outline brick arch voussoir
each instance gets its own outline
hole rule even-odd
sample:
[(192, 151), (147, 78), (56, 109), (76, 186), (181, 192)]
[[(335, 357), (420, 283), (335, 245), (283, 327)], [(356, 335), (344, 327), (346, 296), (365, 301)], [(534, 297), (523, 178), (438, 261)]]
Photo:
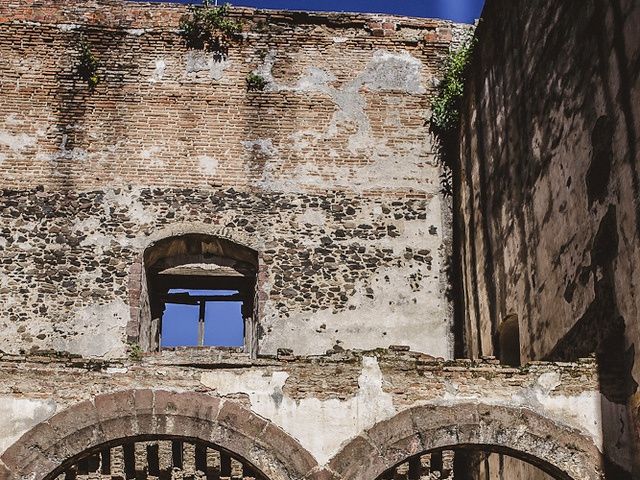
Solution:
[(115, 392), (97, 396), (90, 401), (84, 401), (60, 412), (27, 432), (3, 453), (0, 459), (1, 479), (16, 480), (28, 475), (29, 480), (48, 480), (52, 472), (63, 464), (77, 458), (85, 451), (126, 438), (180, 437), (212, 443), (246, 460), (262, 471), (271, 480), (300, 480), (313, 477), (318, 468), (317, 462), (298, 442), (277, 426), (233, 401), (199, 393), (141, 389)]
[(506, 454), (530, 462), (560, 480), (600, 480), (604, 478), (602, 471), (602, 455), (591, 439), (576, 429), (560, 424), (529, 409), (479, 404), (461, 404), (453, 406), (419, 406), (408, 409), (388, 420), (382, 421), (349, 442), (328, 464), (329, 470), (339, 477), (351, 480), (375, 480), (387, 470), (416, 455), (446, 448), (470, 448)]

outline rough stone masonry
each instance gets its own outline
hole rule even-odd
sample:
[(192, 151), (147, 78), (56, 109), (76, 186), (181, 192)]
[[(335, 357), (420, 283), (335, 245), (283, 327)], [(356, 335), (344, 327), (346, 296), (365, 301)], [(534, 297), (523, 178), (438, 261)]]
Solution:
[[(325, 14), (231, 9), (242, 30), (223, 53), (188, 48), (177, 29), (185, 6), (115, 1), (6, 1), (0, 9), (0, 479), (112, 478), (112, 474), (158, 478), (159, 463), (171, 458), (173, 470), (204, 467), (190, 477), (344, 480), (449, 476), (451, 451), (456, 465), (472, 465), (478, 451), (506, 453), (535, 470), (536, 479), (601, 479), (602, 426), (596, 362), (589, 358), (570, 363), (535, 363), (512, 369), (492, 358), (454, 361), (453, 316), (450, 298), (451, 202), (440, 193), (440, 171), (425, 124), (447, 54), (471, 29), (445, 21), (373, 15)], [(237, 245), (256, 253), (255, 306), (244, 350), (201, 348), (156, 349), (142, 340), (152, 327), (147, 261), (154, 246), (175, 238), (165, 253), (193, 254), (187, 239), (200, 238), (198, 260), (211, 245)], [(78, 73), (85, 50), (97, 61), (95, 89)], [(266, 82), (264, 90), (247, 90), (247, 75), (256, 74)], [(220, 264), (229, 270), (238, 257)]]
[[(424, 125), (440, 66), (452, 40), (468, 29), (440, 21), (366, 16), (233, 12), (243, 25), (242, 39), (233, 43), (222, 61), (215, 52), (188, 49), (177, 31), (183, 7), (105, 2), (96, 7), (81, 1), (47, 7), (34, 1), (3, 6), (0, 69), (3, 104), (0, 122), (0, 174), (3, 187), (0, 340), (4, 351), (12, 353), (52, 349), (94, 357), (117, 358), (126, 354), (127, 324), (137, 305), (129, 287), (142, 251), (153, 241), (180, 233), (217, 234), (260, 252), (260, 351), (267, 354), (288, 347), (301, 354), (320, 354), (338, 344), (344, 348), (372, 348), (400, 344), (441, 357), (452, 358), (452, 322), (445, 275), (450, 223), (446, 203), (439, 194), (439, 169)], [(81, 42), (88, 43), (99, 63), (100, 84), (91, 92), (76, 72)], [(264, 91), (247, 92), (245, 76), (256, 71), (269, 81)]]

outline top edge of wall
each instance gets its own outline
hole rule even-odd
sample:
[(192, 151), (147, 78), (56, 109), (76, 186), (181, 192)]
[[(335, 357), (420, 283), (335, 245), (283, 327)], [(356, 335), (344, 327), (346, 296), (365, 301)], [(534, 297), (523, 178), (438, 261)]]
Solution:
[[(176, 27), (179, 19), (187, 10), (188, 5), (159, 2), (144, 2), (121, 0), (54, 0), (50, 1), (38, 0), (10, 0), (0, 5), (0, 23), (31, 22), (46, 24), (84, 24), (123, 28)], [(474, 28), (470, 25), (439, 19), (401, 16), (379, 13), (318, 12), (306, 11), (259, 9), (248, 7), (232, 7), (230, 16), (274, 23), (305, 25), (325, 25), (334, 28), (371, 28), (370, 24), (391, 23), (396, 28), (413, 28), (431, 30), (442, 28)]]

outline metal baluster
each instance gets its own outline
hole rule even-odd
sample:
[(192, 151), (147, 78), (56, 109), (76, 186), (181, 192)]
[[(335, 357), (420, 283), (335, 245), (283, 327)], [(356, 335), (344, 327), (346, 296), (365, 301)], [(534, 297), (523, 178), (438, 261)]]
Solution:
[(100, 454), (101, 460), (101, 466), (100, 470), (101, 474), (105, 474), (106, 475), (111, 474), (111, 450), (109, 448), (103, 449)]
[(226, 453), (222, 451), (220, 453), (220, 464), (221, 476), (226, 477), (231, 477), (231, 473), (232, 469), (231, 464), (231, 457)]
[(421, 472), (421, 465), (420, 456), (410, 459), (409, 461), (408, 480), (420, 480)]

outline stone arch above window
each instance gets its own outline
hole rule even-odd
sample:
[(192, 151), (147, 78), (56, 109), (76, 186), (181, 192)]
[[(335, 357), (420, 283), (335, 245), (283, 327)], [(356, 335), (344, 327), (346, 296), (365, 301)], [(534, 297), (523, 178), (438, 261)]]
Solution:
[(143, 351), (155, 351), (165, 348), (188, 346), (195, 347), (211, 346), (231, 348), (254, 354), (256, 350), (256, 337), (258, 253), (254, 250), (221, 237), (206, 234), (190, 233), (161, 239), (146, 248), (140, 260), (139, 274), (132, 273), (131, 290), (132, 312), (132, 325), (129, 329), (129, 340), (137, 342)]
[(100, 395), (65, 409), (27, 432), (0, 456), (0, 478), (10, 480), (23, 479), (25, 475), (34, 480), (54, 480), (61, 471), (110, 447), (162, 439), (203, 446), (227, 453), (241, 463), (253, 468), (263, 477), (273, 480), (311, 479), (318, 480), (328, 478), (321, 475), (315, 476), (318, 466), (314, 458), (293, 438), (280, 428), (233, 401), (199, 393), (141, 389), (114, 392)]
[[(329, 469), (343, 479), (356, 480), (382, 479), (390, 469), (426, 453), (466, 449), (502, 453), (526, 462), (560, 480), (603, 480), (602, 455), (591, 438), (579, 431), (526, 408), (511, 407), (485, 404), (460, 403), (452, 405), (429, 405), (413, 407), (375, 425), (350, 441), (329, 463)], [(363, 466), (362, 459), (369, 459)]]

